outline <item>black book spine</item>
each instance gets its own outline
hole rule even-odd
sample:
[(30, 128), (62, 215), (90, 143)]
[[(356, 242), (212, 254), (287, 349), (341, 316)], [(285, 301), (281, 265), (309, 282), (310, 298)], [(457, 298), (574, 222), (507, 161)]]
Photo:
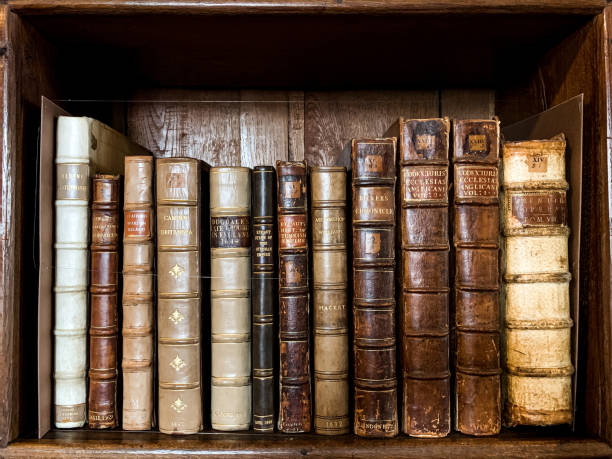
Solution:
[(275, 350), (276, 346), (275, 327), (277, 305), (276, 278), (276, 244), (274, 230), (276, 189), (275, 191), (276, 176), (274, 168), (270, 166), (258, 166), (253, 169), (252, 180), (252, 224), (253, 230), (252, 259), (252, 341), (253, 395), (252, 423), (256, 432), (273, 432), (275, 423), (274, 409), (275, 379)]

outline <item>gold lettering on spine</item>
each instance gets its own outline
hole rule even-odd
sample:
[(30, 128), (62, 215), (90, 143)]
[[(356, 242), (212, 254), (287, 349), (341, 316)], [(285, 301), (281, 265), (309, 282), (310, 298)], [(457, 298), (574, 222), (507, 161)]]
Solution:
[(457, 165), (455, 180), (457, 189), (456, 192), (458, 198), (467, 197), (487, 197), (496, 198), (498, 195), (498, 171), (496, 166), (462, 166)]

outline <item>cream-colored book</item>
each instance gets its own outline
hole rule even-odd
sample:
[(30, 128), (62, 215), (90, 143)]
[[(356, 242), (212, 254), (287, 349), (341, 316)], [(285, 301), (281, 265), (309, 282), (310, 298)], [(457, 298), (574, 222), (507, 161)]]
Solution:
[(503, 202), (504, 262), (505, 334), (504, 348), (506, 391), (505, 420), (506, 425), (546, 425), (572, 423), (572, 403), (571, 378), (574, 370), (571, 360), (571, 328), (573, 324), (570, 314), (568, 243), (569, 233), (566, 198), (568, 184), (565, 178), (565, 139), (562, 134), (549, 140), (506, 142), (503, 149)]

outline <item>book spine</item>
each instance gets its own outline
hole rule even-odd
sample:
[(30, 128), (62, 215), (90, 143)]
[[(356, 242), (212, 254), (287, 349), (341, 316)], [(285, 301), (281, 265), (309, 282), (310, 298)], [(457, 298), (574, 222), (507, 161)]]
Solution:
[(346, 202), (346, 167), (317, 167), (311, 169), (313, 263), (314, 345), (314, 387), (315, 429), (316, 433), (328, 435), (349, 433), (349, 390), (348, 381), (349, 363), (347, 299)]
[(499, 120), (461, 120), (454, 123), (454, 227), (456, 318), (456, 400), (456, 429), (463, 433), (473, 435), (491, 435), (499, 433), (501, 425), (499, 306), (499, 183), (498, 176), (499, 154)]
[(90, 298), (91, 305), (90, 342), (89, 397), (88, 422), (90, 427), (98, 429), (117, 427), (117, 374), (118, 315), (117, 306), (118, 299), (119, 235), (119, 214), (120, 176), (96, 175), (93, 181), (91, 263), (91, 275)]
[(418, 437), (444, 437), (450, 432), (449, 313), (449, 254), (450, 248), (448, 232), (448, 153), (450, 122), (446, 119), (407, 120), (399, 119), (400, 188), (401, 212), (400, 218), (402, 259), (401, 264), (402, 301), (401, 327), (403, 372), (403, 433)]
[(505, 424), (510, 425), (552, 425), (572, 422), (572, 375), (574, 370), (571, 360), (571, 329), (573, 322), (570, 315), (568, 236), (566, 193), (569, 187), (565, 179), (565, 138), (561, 135), (549, 140), (504, 143), (503, 155), (504, 177), (503, 220), (505, 263), (505, 355), (507, 398), (505, 408)]
[(278, 218), (279, 238), (279, 325), (280, 359), (280, 403), (278, 427), (281, 432), (290, 433), (309, 432), (311, 428), (311, 402), (309, 336), (309, 299), (307, 219), (307, 166), (305, 162), (287, 162), (277, 161)]
[(352, 140), (352, 181), (353, 269), (354, 376), (355, 389), (354, 396), (354, 430), (357, 435), (369, 437), (392, 437), (398, 434), (395, 319), (395, 187), (396, 174), (395, 159), (396, 138)]
[(245, 430), (249, 428), (251, 420), (251, 353), (250, 292), (251, 248), (250, 215), (251, 194), (250, 169), (242, 167), (216, 167), (210, 170), (211, 297), (211, 356), (212, 360), (211, 421), (213, 429), (226, 431)]
[(153, 274), (155, 245), (153, 239), (154, 231), (153, 186), (154, 168), (152, 156), (127, 156), (125, 161), (123, 266), (122, 319), (122, 343), (123, 401), (122, 426), (124, 430), (149, 430), (153, 425), (153, 369), (154, 347), (153, 339), (154, 321), (154, 279)]
[(198, 160), (186, 158), (164, 158), (156, 160), (157, 236), (158, 314), (158, 394), (159, 428), (162, 433), (175, 434), (197, 433), (202, 427), (201, 366), (201, 262), (200, 258), (201, 222), (201, 172)]
[(255, 432), (274, 432), (275, 417), (274, 413), (275, 377), (275, 322), (277, 311), (276, 272), (276, 247), (274, 233), (276, 193), (275, 187), (276, 177), (274, 168), (270, 166), (257, 166), (252, 173), (252, 217), (253, 227), (252, 266), (252, 338), (253, 391), (252, 422)]
[(54, 291), (55, 297), (54, 354), (54, 423), (57, 428), (72, 428), (81, 427), (85, 424), (87, 415), (86, 411), (87, 313), (89, 210), (90, 184), (89, 161), (90, 127), (83, 118), (59, 117), (57, 126), (55, 218), (55, 270)]

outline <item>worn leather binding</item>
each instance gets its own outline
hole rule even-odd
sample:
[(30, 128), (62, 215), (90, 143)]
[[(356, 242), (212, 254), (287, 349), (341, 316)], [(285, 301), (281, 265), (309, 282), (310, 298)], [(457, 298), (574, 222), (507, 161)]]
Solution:
[(310, 172), (312, 200), (312, 227), (314, 330), (314, 392), (315, 430), (317, 434), (331, 435), (349, 433), (349, 389), (348, 382), (349, 360), (347, 303), (346, 202), (346, 167), (313, 167)]
[(566, 195), (568, 184), (565, 178), (565, 138), (562, 134), (549, 140), (505, 142), (503, 152), (504, 179), (503, 219), (505, 262), (505, 345), (504, 349), (506, 393), (505, 420), (506, 425), (552, 425), (572, 422), (572, 375), (574, 370), (571, 359), (571, 328), (573, 324), (570, 314), (568, 239), (570, 230), (568, 226)]
[(276, 176), (275, 169), (270, 166), (256, 166), (252, 172), (252, 235), (253, 239), (252, 254), (252, 364), (253, 383), (252, 422), (255, 432), (274, 432), (275, 356), (274, 351), (276, 347), (274, 334), (275, 318), (277, 313), (276, 270), (276, 248), (274, 232), (274, 222), (276, 210)]
[(278, 428), (281, 432), (290, 433), (309, 432), (311, 428), (311, 401), (309, 343), (309, 307), (308, 246), (307, 231), (308, 227), (307, 206), (307, 162), (291, 162), (277, 161), (278, 222), (279, 240), (279, 331), (280, 353), (280, 403)]
[(90, 353), (88, 421), (91, 428), (98, 429), (117, 427), (117, 375), (118, 313), (117, 308), (119, 253), (119, 214), (120, 176), (96, 174), (93, 180), (91, 260), (90, 309)]
[(354, 365), (354, 430), (357, 435), (371, 437), (392, 437), (398, 434), (395, 321), (395, 192), (396, 170), (395, 163), (396, 137), (377, 139), (353, 139), (352, 144), (352, 181), (353, 271)]
[(158, 394), (159, 428), (161, 432), (172, 434), (188, 434), (198, 432), (202, 427), (201, 366), (201, 257), (200, 253), (201, 229), (201, 165), (198, 160), (187, 158), (164, 158), (156, 160), (157, 240), (158, 314)]
[(454, 240), (456, 265), (455, 280), (456, 310), (456, 420), (456, 429), (463, 433), (473, 435), (492, 435), (500, 432), (501, 420), (499, 313), (499, 185), (498, 176), (499, 154), (499, 120), (463, 120), (454, 122)]
[(403, 397), (402, 409), (403, 432), (414, 437), (444, 437), (450, 432), (449, 312), (449, 228), (448, 211), (449, 159), (448, 155), (450, 123), (449, 118), (435, 119), (417, 119), (409, 120), (401, 118), (386, 133), (398, 137), (398, 151), (400, 170), (400, 190), (399, 197), (400, 213), (401, 251), (399, 286), (401, 292), (400, 315), (402, 347)]
[(211, 358), (212, 362), (211, 409), (211, 421), (213, 429), (231, 431), (248, 429), (251, 421), (251, 330), (250, 295), (251, 247), (250, 216), (251, 194), (250, 169), (245, 167), (215, 167), (210, 169), (211, 308)]
[(123, 385), (122, 426), (124, 430), (149, 430), (153, 425), (153, 372), (154, 346), (153, 340), (154, 320), (154, 279), (153, 275), (155, 246), (153, 238), (155, 227), (153, 201), (154, 160), (152, 156), (130, 156), (125, 158), (124, 215), (123, 265), (122, 320), (122, 361)]

